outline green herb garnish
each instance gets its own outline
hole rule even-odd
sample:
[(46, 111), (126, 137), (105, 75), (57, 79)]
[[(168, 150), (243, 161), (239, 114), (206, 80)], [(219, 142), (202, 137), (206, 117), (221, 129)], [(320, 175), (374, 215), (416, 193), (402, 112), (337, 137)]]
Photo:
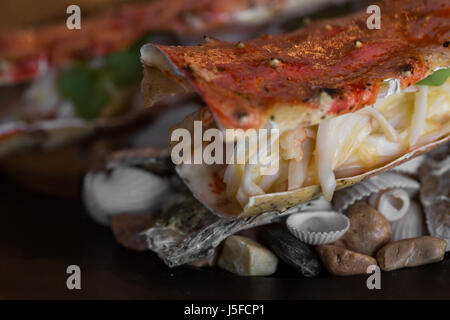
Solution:
[(63, 97), (73, 102), (78, 115), (86, 119), (93, 119), (99, 116), (100, 112), (107, 103), (109, 99), (109, 95), (101, 81), (99, 70), (94, 70), (85, 64), (75, 64), (60, 74), (58, 80), (58, 87), (60, 92)]
[(149, 34), (127, 49), (107, 55), (103, 64), (96, 67), (91, 66), (86, 63), (76, 63), (71, 66), (59, 74), (57, 83), (60, 93), (64, 98), (73, 102), (78, 115), (86, 119), (94, 119), (98, 117), (103, 109), (108, 103), (110, 98), (110, 94), (106, 88), (106, 83), (111, 83), (119, 87), (124, 87), (136, 84), (142, 79), (142, 66), (140, 60), (140, 49), (142, 45), (149, 42), (154, 38), (154, 34)]
[(436, 71), (432, 74), (430, 75), (426, 78), (416, 83), (418, 85), (436, 86), (440, 86), (445, 83), (450, 75), (450, 68), (446, 69), (441, 69)]
[(154, 34), (149, 34), (128, 49), (118, 52), (110, 54), (105, 58), (105, 71), (107, 75), (111, 79), (113, 83), (119, 86), (127, 86), (136, 83), (142, 79), (142, 66), (140, 60), (140, 47), (154, 39)]

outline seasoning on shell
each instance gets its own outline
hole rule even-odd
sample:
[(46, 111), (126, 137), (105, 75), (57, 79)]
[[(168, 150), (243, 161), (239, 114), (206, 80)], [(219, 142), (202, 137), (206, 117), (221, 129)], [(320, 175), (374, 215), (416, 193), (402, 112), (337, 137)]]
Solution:
[(357, 40), (355, 42), (355, 46), (356, 48), (360, 48), (364, 45), (363, 44), (361, 41)]
[(270, 66), (275, 69), (280, 65), (281, 61), (279, 59), (275, 58), (271, 58), (270, 61)]
[(241, 49), (245, 47), (246, 46), (244, 42), (240, 41), (239, 41), (236, 46), (239, 48), (241, 48)]
[(334, 242), (344, 235), (350, 227), (350, 220), (343, 214), (332, 211), (318, 211), (316, 212), (310, 212), (294, 214), (289, 216), (286, 221), (286, 226), (291, 233), (300, 240), (307, 244), (314, 245), (325, 244)]

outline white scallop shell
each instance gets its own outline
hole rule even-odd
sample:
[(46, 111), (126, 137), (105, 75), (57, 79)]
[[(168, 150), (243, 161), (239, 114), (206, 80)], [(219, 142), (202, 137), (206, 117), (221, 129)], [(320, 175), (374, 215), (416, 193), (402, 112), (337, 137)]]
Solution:
[(164, 198), (170, 190), (170, 183), (168, 179), (162, 178), (145, 170), (129, 167), (118, 167), (113, 169), (110, 173), (102, 172), (90, 172), (85, 176), (83, 186), (83, 201), (86, 208), (91, 217), (97, 222), (104, 225), (109, 225), (111, 217), (117, 214), (124, 213), (135, 213), (150, 212), (158, 210)]
[(401, 219), (391, 223), (391, 230), (392, 232), (391, 241), (394, 241), (422, 236), (427, 234), (427, 233), (424, 221), (424, 216), (420, 206), (417, 201), (412, 200), (409, 209), (405, 215)]
[(390, 189), (373, 194), (368, 198), (368, 202), (370, 206), (377, 209), (387, 220), (391, 222), (396, 221), (400, 219), (406, 214), (409, 209), (410, 205), (410, 196), (405, 190), (397, 188), (393, 188), (395, 189)]
[(313, 211), (309, 212), (305, 212), (291, 215), (287, 218), (286, 223), (288, 230), (301, 241), (311, 245), (316, 245), (330, 243), (334, 242), (344, 235), (350, 227), (350, 221), (346, 215), (333, 211)]
[(336, 192), (332, 200), (335, 208), (340, 212), (344, 211), (355, 202), (371, 195), (388, 189), (397, 188), (407, 189), (411, 194), (409, 195), (412, 196), (419, 190), (420, 186), (419, 182), (411, 178), (401, 174), (393, 172), (386, 172), (360, 182), (351, 187), (340, 190)]

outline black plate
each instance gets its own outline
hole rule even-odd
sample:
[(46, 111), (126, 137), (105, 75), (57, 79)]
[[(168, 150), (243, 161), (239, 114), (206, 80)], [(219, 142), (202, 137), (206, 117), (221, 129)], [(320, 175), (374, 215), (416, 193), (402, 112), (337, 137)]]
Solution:
[[(0, 299), (47, 299), (203, 299), (450, 299), (450, 254), (440, 263), (381, 274), (381, 290), (368, 290), (366, 284), (367, 276), (361, 276), (341, 278), (326, 276), (314, 279), (301, 278), (296, 274), (281, 268), (276, 277), (240, 277), (218, 270), (203, 270), (185, 267), (171, 269), (165, 266), (153, 252), (132, 252), (117, 245), (109, 229), (97, 225), (88, 218), (79, 202), (53, 199), (28, 192), (13, 185), (4, 178), (0, 178), (0, 210), (2, 218), (0, 229)], [(66, 286), (66, 270), (69, 265), (78, 265), (81, 269), (81, 290), (68, 290)]]

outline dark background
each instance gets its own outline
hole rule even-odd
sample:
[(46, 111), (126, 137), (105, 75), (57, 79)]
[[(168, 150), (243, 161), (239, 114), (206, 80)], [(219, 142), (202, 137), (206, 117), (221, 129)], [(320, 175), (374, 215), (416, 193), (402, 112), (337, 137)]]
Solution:
[[(168, 268), (153, 252), (133, 252), (120, 247), (115, 241), (109, 229), (96, 224), (86, 215), (79, 201), (62, 200), (31, 193), (14, 185), (5, 178), (0, 176), (0, 213), (2, 218), (0, 225), (0, 299), (200, 299), (450, 299), (450, 257), (448, 253), (444, 262), (381, 274), (381, 290), (368, 290), (366, 286), (367, 275), (341, 278), (326, 275), (313, 279), (304, 278), (281, 265), (275, 277), (238, 277), (220, 270), (201, 270), (189, 267)], [(66, 285), (66, 268), (73, 263), (81, 268), (81, 290), (67, 290)]]
[[(275, 277), (239, 277), (217, 269), (201, 270), (188, 267), (169, 268), (152, 252), (137, 253), (122, 248), (115, 241), (109, 229), (98, 225), (91, 221), (78, 200), (65, 200), (33, 193), (17, 186), (0, 174), (0, 291), (0, 299), (251, 299), (450, 299), (450, 254), (444, 262), (381, 274), (381, 290), (368, 290), (366, 286), (367, 275), (342, 278), (325, 275), (315, 279), (305, 279), (281, 264)], [(64, 152), (63, 162), (60, 153), (51, 153), (44, 157), (34, 156), (25, 161), (19, 157), (9, 159), (7, 165), (17, 167), (15, 171), (6, 170), (15, 180), (30, 185), (30, 181), (34, 181), (33, 187), (43, 189), (50, 188), (53, 194), (58, 187), (59, 195), (72, 195), (79, 190), (81, 168), (75, 159), (71, 164), (67, 159), (78, 157), (76, 151), (70, 148)], [(0, 2), (0, 30), (36, 25), (46, 21), (66, 18), (65, 8), (73, 2), (66, 0), (16, 0)], [(102, 7), (118, 5), (126, 0), (80, 0), (76, 3), (81, 6), (84, 14), (89, 14)], [(66, 268), (73, 264), (81, 266), (81, 290), (67, 290), (66, 285)], [(57, 174), (65, 183), (58, 180), (55, 188), (48, 177)], [(25, 170), (31, 163), (35, 164), (31, 173)], [(13, 90), (8, 86), (7, 93), (14, 98)], [(8, 100), (2, 95), (0, 100), (5, 106)], [(37, 172), (41, 173), (34, 180), (29, 177)], [(51, 166), (52, 174), (47, 173), (46, 166)], [(54, 159), (49, 165), (49, 157)]]

